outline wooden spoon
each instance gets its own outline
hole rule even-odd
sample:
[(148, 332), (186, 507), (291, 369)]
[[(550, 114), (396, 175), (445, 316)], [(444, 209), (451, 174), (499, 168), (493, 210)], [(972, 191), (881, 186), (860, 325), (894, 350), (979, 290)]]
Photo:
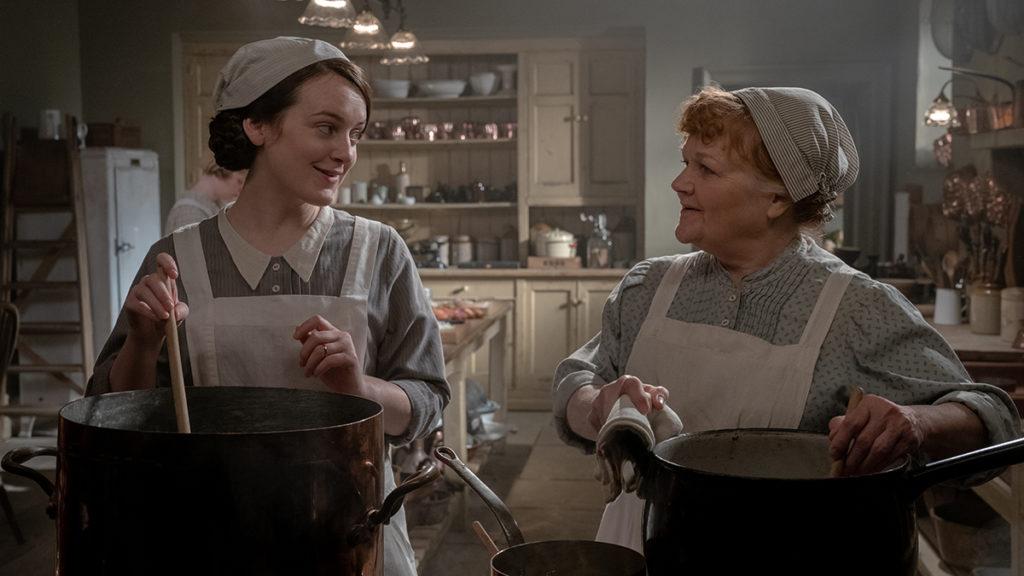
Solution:
[(472, 526), (476, 534), (481, 542), (488, 551), (491, 557), (496, 556), (499, 552), (499, 550), (492, 539), (479, 521), (473, 521)]
[(949, 250), (944, 255), (942, 259), (942, 268), (949, 280), (949, 288), (955, 287), (956, 281), (956, 276), (959, 265), (959, 256), (957, 252), (953, 250)]
[[(848, 386), (849, 392), (849, 397), (845, 415), (849, 415), (857, 406), (863, 397), (864, 391), (860, 386)], [(831, 477), (840, 477), (843, 473), (845, 453), (842, 459), (834, 460), (831, 465), (830, 474)]]
[[(182, 370), (180, 344), (178, 337), (177, 323), (175, 311), (172, 307), (168, 318), (165, 322), (165, 333), (168, 349), (168, 358), (170, 366), (172, 388), (178, 433), (191, 433), (189, 415)], [(170, 280), (161, 269), (160, 274), (161, 280), (171, 287)]]

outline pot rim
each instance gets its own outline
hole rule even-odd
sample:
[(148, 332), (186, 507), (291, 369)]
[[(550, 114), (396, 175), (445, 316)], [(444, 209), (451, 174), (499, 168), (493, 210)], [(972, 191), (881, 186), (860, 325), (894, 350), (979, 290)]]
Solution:
[(126, 428), (98, 426), (69, 417), (67, 413), (78, 408), (82, 404), (99, 402), (101, 398), (109, 400), (122, 397), (172, 393), (169, 388), (152, 388), (108, 393), (79, 398), (65, 404), (58, 412), (60, 422), (64, 425), (113, 433), (128, 434), (135, 433), (156, 436), (186, 436), (198, 438), (217, 438), (265, 436), (319, 432), (352, 426), (369, 422), (382, 416), (383, 408), (378, 402), (357, 396), (326, 391), (285, 388), (226, 386), (186, 387), (187, 395), (207, 393), (200, 390), (266, 390), (270, 389), (283, 391), (288, 394), (298, 393), (310, 395), (323, 395), (330, 398), (345, 397), (361, 403), (369, 404), (368, 409), (372, 409), (372, 413), (363, 418), (344, 423), (314, 427), (242, 432), (192, 432), (186, 435), (174, 430), (145, 430)]
[(823, 476), (808, 478), (779, 478), (767, 476), (729, 474), (721, 472), (715, 472), (691, 467), (669, 460), (663, 453), (670, 446), (712, 436), (721, 436), (737, 434), (750, 435), (766, 435), (828, 439), (828, 435), (796, 429), (772, 428), (733, 428), (731, 429), (715, 429), (698, 432), (686, 433), (658, 442), (652, 450), (655, 460), (663, 467), (675, 472), (682, 472), (702, 477), (750, 481), (762, 481), (767, 480), (793, 482), (818, 482), (822, 481), (845, 482), (868, 478), (877, 478), (902, 474), (910, 467), (911, 459), (909, 455), (905, 455), (899, 461), (880, 471), (861, 475), (835, 477)]

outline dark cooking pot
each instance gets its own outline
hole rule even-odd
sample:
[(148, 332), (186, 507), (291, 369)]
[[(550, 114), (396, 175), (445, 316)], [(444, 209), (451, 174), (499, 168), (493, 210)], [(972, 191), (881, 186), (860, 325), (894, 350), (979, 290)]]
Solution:
[[(186, 389), (193, 434), (177, 434), (171, 390), (155, 389), (88, 397), (68, 403), (59, 413), (58, 449), (17, 449), (5, 455), (1, 466), (9, 472), (34, 479), (51, 497), (50, 513), (57, 518), (57, 575), (182, 574), (287, 574), (382, 575), (382, 527), (399, 509), (405, 494), (438, 478), (441, 468), (431, 465), (383, 498), (384, 478), (382, 407), (367, 399), (324, 392), (276, 388), (200, 387)], [(56, 486), (22, 463), (38, 455), (57, 455)]]
[(497, 576), (645, 576), (644, 556), (632, 550), (618, 545), (584, 540), (548, 541), (526, 543), (518, 525), (505, 505), (458, 457), (456, 453), (446, 446), (435, 448), (434, 455), (447, 465), (474, 490), (491, 510), (503, 531), (509, 546), (491, 558), (491, 575)]
[(879, 473), (831, 479), (827, 436), (788, 430), (747, 429), (713, 431), (684, 435), (661, 442), (655, 447), (642, 492), (648, 500), (644, 517), (646, 561), (650, 575), (775, 573), (798, 574), (914, 575), (917, 565), (917, 533), (913, 503), (923, 490), (935, 484), (1024, 461), (1024, 438), (911, 469), (909, 457)]

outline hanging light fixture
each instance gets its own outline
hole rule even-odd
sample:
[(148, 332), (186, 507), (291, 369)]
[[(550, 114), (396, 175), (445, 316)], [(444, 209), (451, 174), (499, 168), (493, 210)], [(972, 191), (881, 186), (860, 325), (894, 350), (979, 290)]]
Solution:
[(382, 27), (374, 34), (368, 35), (356, 32), (355, 26), (345, 31), (341, 41), (337, 45), (341, 48), (347, 50), (370, 52), (378, 52), (388, 49), (389, 44)]
[(351, 0), (310, 0), (302, 15), (297, 18), (301, 24), (333, 28), (348, 28), (354, 25), (356, 18), (355, 11)]
[(958, 128), (960, 124), (957, 111), (950, 100), (946, 96), (944, 92), (945, 87), (951, 83), (952, 79), (946, 81), (940, 89), (940, 93), (934, 100), (924, 116), (924, 122), (926, 126)]
[(403, 0), (397, 0), (396, 9), (399, 15), (399, 23), (397, 31), (392, 35), (389, 41), (389, 53), (382, 57), (380, 63), (386, 65), (400, 65), (421, 64), (429, 62), (429, 57), (420, 53), (418, 40), (415, 34), (406, 28), (406, 15)]
[(352, 26), (352, 30), (356, 33), (361, 35), (370, 36), (375, 35), (383, 29), (381, 22), (377, 17), (370, 9), (368, 0), (364, 9), (359, 13)]

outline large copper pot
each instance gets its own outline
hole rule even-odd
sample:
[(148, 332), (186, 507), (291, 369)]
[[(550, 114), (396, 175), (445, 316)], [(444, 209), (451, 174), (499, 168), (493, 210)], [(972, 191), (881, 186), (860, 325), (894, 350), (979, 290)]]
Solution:
[[(50, 512), (57, 520), (57, 575), (193, 574), (291, 574), (382, 575), (382, 527), (397, 511), (407, 493), (436, 479), (441, 471), (435, 465), (424, 469), (384, 498), (382, 407), (366, 399), (323, 392), (277, 388), (201, 387), (186, 390), (193, 434), (176, 433), (172, 394), (167, 388), (94, 396), (71, 402), (60, 411), (57, 449), (18, 449), (3, 456), (3, 469), (35, 480), (51, 495)], [(57, 456), (56, 484), (21, 463), (46, 453)]]

